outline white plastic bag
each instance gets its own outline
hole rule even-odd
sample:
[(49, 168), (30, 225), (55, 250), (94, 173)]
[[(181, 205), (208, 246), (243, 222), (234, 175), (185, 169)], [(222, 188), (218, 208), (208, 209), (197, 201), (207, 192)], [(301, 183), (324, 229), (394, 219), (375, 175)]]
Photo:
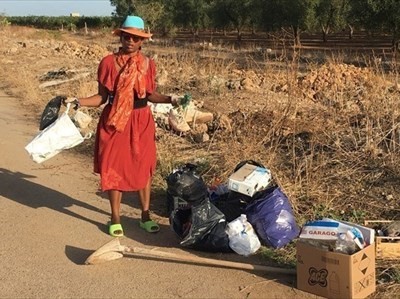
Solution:
[(259, 239), (254, 230), (252, 226), (247, 220), (245, 213), (240, 216), (227, 224), (226, 232), (229, 238), (229, 245), (232, 250), (241, 255), (248, 256), (255, 253), (261, 246)]
[(90, 135), (83, 137), (77, 127), (76, 127), (68, 114), (70, 108), (70, 104), (68, 104), (66, 109), (57, 120), (38, 134), (34, 138), (25, 148), (34, 162), (39, 163), (43, 162), (54, 156), (63, 150), (71, 148), (83, 142), (85, 139), (90, 138)]

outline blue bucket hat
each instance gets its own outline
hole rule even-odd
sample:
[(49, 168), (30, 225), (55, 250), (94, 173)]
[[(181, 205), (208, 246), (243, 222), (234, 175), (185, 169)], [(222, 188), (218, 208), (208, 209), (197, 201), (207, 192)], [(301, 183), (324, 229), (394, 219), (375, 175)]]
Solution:
[(145, 38), (149, 38), (153, 35), (152, 34), (145, 32), (143, 19), (137, 16), (127, 16), (121, 27), (122, 28), (117, 29), (113, 31), (113, 34), (116, 35), (120, 36), (122, 32), (125, 32), (132, 35), (139, 36)]

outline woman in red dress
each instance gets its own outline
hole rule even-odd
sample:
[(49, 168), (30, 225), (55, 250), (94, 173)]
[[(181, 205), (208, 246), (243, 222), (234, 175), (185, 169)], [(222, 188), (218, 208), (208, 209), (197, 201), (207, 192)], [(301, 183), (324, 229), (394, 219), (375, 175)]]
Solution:
[(123, 236), (123, 230), (120, 219), (120, 205), (123, 191), (138, 191), (142, 210), (140, 223), (140, 227), (149, 232), (159, 232), (159, 225), (150, 218), (149, 209), (152, 177), (155, 171), (156, 161), (155, 124), (151, 110), (147, 104), (147, 100), (154, 103), (170, 103), (177, 104), (177, 98), (160, 94), (155, 89), (155, 62), (141, 53), (141, 47), (144, 40), (152, 35), (144, 31), (144, 22), (139, 16), (128, 16), (121, 27), (112, 33), (120, 37), (121, 46), (118, 52), (109, 55), (103, 58), (98, 67), (98, 94), (85, 98), (68, 98), (65, 102), (72, 102), (80, 106), (97, 107), (108, 102), (101, 115), (97, 129), (94, 158), (94, 170), (101, 175), (101, 189), (108, 192), (111, 209), (111, 221), (109, 227), (109, 234), (113, 236)]

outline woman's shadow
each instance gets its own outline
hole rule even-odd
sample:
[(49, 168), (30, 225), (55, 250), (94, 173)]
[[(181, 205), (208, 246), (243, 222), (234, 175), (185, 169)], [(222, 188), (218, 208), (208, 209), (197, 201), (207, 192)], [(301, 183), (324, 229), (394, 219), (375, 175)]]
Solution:
[[(69, 207), (76, 206), (106, 215), (109, 217), (110, 213), (84, 202), (77, 200), (63, 193), (33, 182), (29, 180), (37, 177), (20, 172), (14, 172), (0, 167), (0, 196), (34, 209), (44, 207), (93, 224), (98, 227), (101, 232), (107, 233), (108, 228), (106, 223), (100, 223), (70, 210)], [(166, 225), (159, 225), (166, 234), (158, 234), (154, 235), (146, 232), (139, 228), (138, 223), (139, 219), (135, 219), (130, 216), (122, 216), (121, 219), (127, 226), (126, 233), (127, 237), (145, 243), (154, 243), (159, 246), (165, 245), (170, 246), (177, 243), (171, 242), (172, 233), (168, 230)], [(101, 197), (105, 198), (105, 194), (98, 193)], [(129, 198), (124, 200), (130, 202)]]
[(0, 195), (8, 199), (32, 208), (36, 209), (41, 207), (45, 207), (88, 222), (93, 224), (103, 231), (105, 231), (105, 224), (94, 221), (70, 210), (67, 208), (75, 205), (86, 209), (104, 214), (109, 214), (102, 210), (86, 203), (72, 198), (62, 193), (30, 181), (29, 179), (35, 178), (35, 176), (30, 175), (19, 172), (14, 172), (0, 167)]

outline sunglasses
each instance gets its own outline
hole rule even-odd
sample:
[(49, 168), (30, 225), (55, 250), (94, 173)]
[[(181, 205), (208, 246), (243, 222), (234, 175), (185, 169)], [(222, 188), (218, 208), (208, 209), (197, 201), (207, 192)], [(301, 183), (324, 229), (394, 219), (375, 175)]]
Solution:
[(143, 38), (139, 36), (127, 34), (121, 34), (121, 36), (124, 40), (128, 41), (131, 40), (135, 42), (137, 42), (143, 40)]

